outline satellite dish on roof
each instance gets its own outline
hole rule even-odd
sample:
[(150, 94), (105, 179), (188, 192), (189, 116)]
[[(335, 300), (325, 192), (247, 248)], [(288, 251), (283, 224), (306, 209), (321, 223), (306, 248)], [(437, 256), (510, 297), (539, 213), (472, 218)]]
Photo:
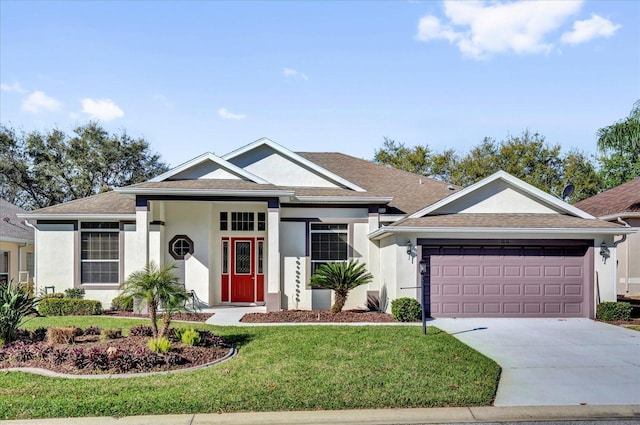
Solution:
[(564, 188), (562, 192), (562, 199), (566, 202), (571, 195), (573, 194), (574, 190), (575, 189), (573, 184), (572, 183), (568, 183)]

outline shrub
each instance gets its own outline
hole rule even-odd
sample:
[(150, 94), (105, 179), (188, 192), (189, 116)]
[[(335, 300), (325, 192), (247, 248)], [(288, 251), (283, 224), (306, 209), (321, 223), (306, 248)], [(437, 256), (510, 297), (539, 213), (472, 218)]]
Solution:
[(44, 327), (38, 327), (30, 333), (31, 341), (35, 343), (44, 341), (46, 339), (47, 335), (48, 329)]
[(63, 363), (67, 360), (68, 356), (68, 350), (55, 347), (51, 347), (47, 354), (48, 354), (47, 359), (48, 357), (49, 362), (55, 365), (59, 365)]
[(109, 328), (111, 329), (106, 329), (102, 330), (101, 334), (101, 338), (104, 339), (117, 339), (122, 337), (122, 332), (121, 328)]
[(200, 344), (201, 338), (200, 334), (197, 330), (193, 329), (186, 329), (183, 333), (182, 331), (181, 339), (182, 343), (183, 343), (190, 346), (195, 346)]
[(604, 321), (627, 321), (631, 320), (631, 316), (632, 308), (630, 303), (624, 302), (602, 302), (597, 306), (596, 315), (596, 319)]
[(5, 343), (9, 343), (16, 339), (16, 332), (26, 317), (33, 314), (37, 314), (36, 307), (40, 300), (32, 296), (28, 289), (23, 286), (10, 283), (0, 285), (0, 339)]
[(187, 363), (187, 361), (184, 357), (177, 353), (171, 352), (169, 352), (164, 355), (166, 364), (171, 366), (180, 365)]
[(103, 330), (99, 327), (92, 326), (88, 327), (83, 331), (83, 335), (87, 336), (94, 335), (101, 335), (102, 331)]
[(78, 369), (82, 369), (86, 367), (89, 363), (89, 361), (82, 347), (76, 347), (78, 348), (73, 348), (70, 352), (68, 357), (70, 362)]
[(170, 328), (167, 332), (166, 336), (170, 339), (178, 341), (181, 341), (183, 333), (188, 329), (185, 328)]
[(43, 294), (42, 297), (44, 299), (49, 299), (53, 298), (56, 299), (60, 299), (64, 298), (64, 294), (62, 293), (50, 293), (48, 294)]
[(16, 362), (27, 362), (31, 360), (35, 357), (35, 353), (31, 350), (31, 346), (21, 341), (17, 341), (9, 348), (8, 352), (9, 358)]
[(74, 341), (77, 332), (76, 327), (50, 327), (47, 332), (47, 342), (50, 344), (72, 344)]
[(98, 315), (102, 314), (102, 306), (100, 301), (79, 299), (65, 298), (61, 299), (57, 298), (45, 298), (40, 303), (38, 311), (41, 315), (48, 316), (84, 315)]
[(99, 370), (105, 370), (109, 369), (109, 355), (104, 347), (94, 347), (89, 349), (86, 355), (87, 361), (87, 366), (94, 369)]
[(152, 335), (152, 330), (150, 326), (144, 325), (140, 325), (130, 328), (129, 333), (130, 336), (136, 336), (151, 337)]
[(111, 311), (133, 311), (133, 299), (121, 296), (117, 296), (112, 300), (111, 305)]
[(82, 288), (69, 288), (64, 291), (64, 297), (70, 299), (83, 299), (85, 295), (85, 290)]
[(158, 354), (145, 348), (140, 348), (135, 351), (134, 354), (136, 357), (138, 362), (137, 364), (140, 369), (144, 370), (148, 370), (165, 363), (165, 358)]
[(160, 338), (151, 338), (149, 341), (149, 349), (156, 353), (164, 353), (169, 351), (172, 347), (171, 342), (165, 337)]
[(392, 301), (391, 306), (392, 314), (395, 319), (402, 322), (409, 322), (420, 321), (422, 318), (422, 308), (419, 302), (412, 298), (406, 297), (402, 297)]

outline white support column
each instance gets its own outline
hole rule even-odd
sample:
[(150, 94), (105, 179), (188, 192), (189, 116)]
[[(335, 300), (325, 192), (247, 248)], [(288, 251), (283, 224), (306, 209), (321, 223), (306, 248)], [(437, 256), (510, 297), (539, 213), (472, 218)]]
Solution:
[(279, 204), (275, 201), (269, 201), (267, 225), (267, 292), (266, 305), (267, 311), (279, 311), (281, 308), (281, 286), (280, 271), (279, 228), (280, 224), (279, 213)]
[(149, 260), (149, 212), (148, 201), (144, 201), (144, 205), (136, 205), (136, 238), (137, 242), (136, 245), (137, 263), (134, 268), (135, 271), (146, 267)]

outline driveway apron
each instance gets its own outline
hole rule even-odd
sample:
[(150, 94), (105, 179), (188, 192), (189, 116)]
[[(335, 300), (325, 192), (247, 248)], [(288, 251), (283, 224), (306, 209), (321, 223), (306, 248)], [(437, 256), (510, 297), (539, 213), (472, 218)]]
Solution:
[(497, 362), (503, 369), (495, 401), (495, 406), (556, 405), (614, 405), (619, 404), (640, 405), (640, 332), (586, 319), (518, 319), (496, 318), (442, 319), (438, 318), (428, 323), (439, 328)]

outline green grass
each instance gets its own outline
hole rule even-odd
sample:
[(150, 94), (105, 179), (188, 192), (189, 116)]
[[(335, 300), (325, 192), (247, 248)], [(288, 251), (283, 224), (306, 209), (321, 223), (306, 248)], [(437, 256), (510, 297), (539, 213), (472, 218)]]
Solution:
[(640, 331), (640, 325), (628, 325), (630, 326), (625, 326), (626, 328), (631, 329), (636, 331)]
[[(226, 363), (197, 371), (130, 379), (96, 380), (75, 380), (45, 377), (17, 372), (0, 374), (0, 419), (88, 416), (116, 416), (243, 411), (260, 411), (455, 406), (491, 405), (495, 394), (500, 372), (498, 365), (440, 330), (431, 327), (427, 336), (422, 336), (420, 327), (366, 326), (217, 327), (199, 324), (197, 328), (207, 328), (222, 336), (238, 348), (238, 355)], [(141, 320), (95, 317), (34, 318), (24, 326), (31, 329), (41, 326), (64, 325), (114, 327), (128, 328), (140, 324)], [(176, 326), (195, 326), (176, 322)]]

